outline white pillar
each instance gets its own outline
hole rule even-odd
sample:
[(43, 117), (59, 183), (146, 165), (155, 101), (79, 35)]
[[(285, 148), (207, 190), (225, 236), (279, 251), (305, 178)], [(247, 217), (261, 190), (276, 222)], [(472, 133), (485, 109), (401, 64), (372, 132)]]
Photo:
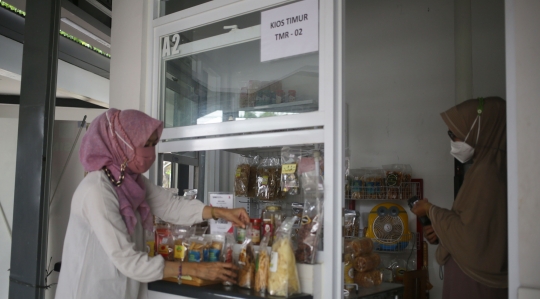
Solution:
[(146, 66), (148, 38), (147, 30), (148, 22), (152, 21), (147, 17), (148, 13), (149, 1), (139, 0), (117, 0), (113, 2), (112, 13), (111, 46), (110, 91), (110, 107), (121, 109), (136, 109), (145, 111), (146, 91)]
[(540, 281), (537, 274), (540, 263), (540, 235), (537, 230), (538, 224), (540, 186), (537, 179), (540, 175), (540, 136), (537, 131), (540, 126), (540, 103), (538, 95), (540, 94), (540, 36), (537, 31), (540, 26), (540, 2), (536, 0), (506, 0), (506, 49), (507, 87), (508, 169), (509, 275), (509, 298), (513, 299), (540, 298)]

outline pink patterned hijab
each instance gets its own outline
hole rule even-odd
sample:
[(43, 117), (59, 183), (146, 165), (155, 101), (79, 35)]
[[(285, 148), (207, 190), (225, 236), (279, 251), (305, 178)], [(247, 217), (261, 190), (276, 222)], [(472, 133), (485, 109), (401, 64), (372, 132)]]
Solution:
[[(79, 154), (80, 161), (87, 172), (100, 171), (104, 166), (108, 168), (115, 179), (119, 179), (121, 166), (125, 161), (130, 162), (135, 156), (135, 148), (143, 147), (154, 131), (160, 138), (163, 128), (163, 123), (137, 110), (119, 110), (112, 108), (99, 116), (92, 122), (83, 138)], [(115, 187), (118, 197), (120, 211), (129, 233), (133, 232), (137, 221), (135, 210), (139, 211), (143, 227), (148, 230), (152, 230), (152, 220), (150, 208), (145, 199), (146, 193), (144, 183), (140, 174), (137, 174), (126, 168), (124, 181), (119, 187)]]

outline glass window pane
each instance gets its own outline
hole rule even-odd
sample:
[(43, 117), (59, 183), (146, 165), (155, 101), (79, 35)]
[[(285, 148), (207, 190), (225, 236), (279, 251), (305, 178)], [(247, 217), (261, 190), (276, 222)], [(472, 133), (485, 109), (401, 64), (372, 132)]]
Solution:
[[(315, 52), (267, 62), (261, 62), (260, 20), (262, 12), (255, 12), (198, 28), (169, 35), (161, 40), (162, 57), (161, 94), (161, 114), (167, 127), (179, 127), (286, 115), (318, 111), (319, 67), (319, 53)], [(230, 28), (224, 29), (225, 26), (237, 26)], [(165, 47), (165, 43), (169, 44), (170, 48)]]
[(180, 11), (211, 1), (212, 0), (161, 0), (160, 3), (160, 17), (164, 16)]

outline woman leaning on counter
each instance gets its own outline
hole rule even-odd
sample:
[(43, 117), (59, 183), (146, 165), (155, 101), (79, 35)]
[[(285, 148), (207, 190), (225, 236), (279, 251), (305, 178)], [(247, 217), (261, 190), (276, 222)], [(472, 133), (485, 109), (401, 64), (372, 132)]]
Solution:
[(167, 222), (184, 225), (190, 225), (212, 218), (222, 218), (240, 226), (249, 223), (249, 217), (244, 209), (222, 209), (209, 207), (197, 200), (178, 200), (169, 192), (153, 184), (141, 174), (147, 171), (155, 160), (155, 147), (161, 135), (163, 123), (139, 111), (110, 109), (93, 120), (83, 139), (79, 155), (81, 162), (88, 174), (82, 181), (74, 193), (64, 245), (61, 270), (56, 295), (56, 299), (109, 298), (123, 298), (142, 299), (147, 297), (146, 283), (168, 277), (176, 277), (181, 274), (195, 276), (206, 279), (235, 282), (237, 269), (234, 265), (225, 263), (185, 263), (166, 261), (160, 256), (149, 257), (145, 251), (144, 230), (152, 230), (154, 214)]

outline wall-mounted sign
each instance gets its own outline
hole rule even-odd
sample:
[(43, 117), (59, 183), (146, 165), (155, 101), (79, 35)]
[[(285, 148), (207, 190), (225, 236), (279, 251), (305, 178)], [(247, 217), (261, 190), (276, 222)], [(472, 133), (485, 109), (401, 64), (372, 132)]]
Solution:
[(163, 38), (162, 49), (162, 57), (165, 57), (178, 54), (179, 52), (180, 40), (180, 36), (177, 32), (176, 34), (172, 35), (172, 45), (171, 42), (170, 36), (167, 36)]
[(318, 0), (306, 0), (266, 11), (261, 13), (261, 62), (318, 51), (319, 37), (319, 17)]
[[(209, 195), (209, 205), (213, 207), (232, 209), (234, 206), (234, 196), (232, 193), (210, 192)], [(233, 230), (232, 223), (222, 219), (215, 220), (211, 219), (207, 221), (209, 222), (210, 230), (212, 234), (218, 234), (230, 232)]]

